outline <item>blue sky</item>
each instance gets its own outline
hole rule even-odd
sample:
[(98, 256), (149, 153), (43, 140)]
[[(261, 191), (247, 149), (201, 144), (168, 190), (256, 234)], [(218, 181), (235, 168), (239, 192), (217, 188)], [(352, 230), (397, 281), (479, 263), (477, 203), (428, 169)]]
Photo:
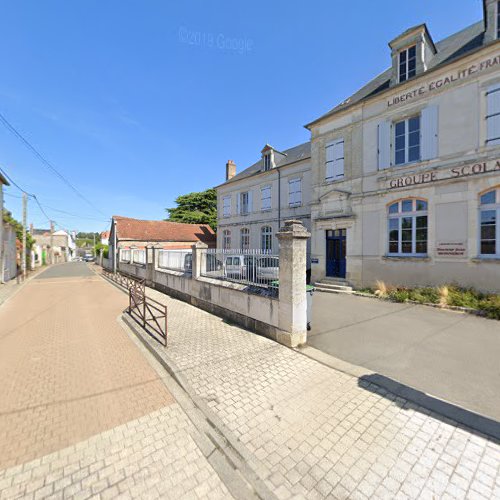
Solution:
[[(223, 182), (226, 159), (234, 159), (239, 172), (257, 160), (266, 141), (282, 150), (310, 139), (304, 125), (338, 103), (391, 64), (387, 42), (412, 25), (426, 21), (435, 42), (481, 19), (482, 0), (387, 0), (354, 2), (350, 0), (296, 1), (206, 1), (51, 0), (9, 1), (2, 1), (0, 59), (2, 66), (0, 82), (0, 112), (62, 173), (108, 217), (115, 214), (148, 219), (161, 219), (178, 195), (211, 187)], [(106, 217), (77, 197), (0, 124), (0, 164), (24, 189), (37, 195), (42, 204), (80, 216), (76, 217), (47, 209), (47, 213), (64, 228), (87, 231), (107, 229)], [(5, 206), (19, 219), (22, 213), (18, 190), (8, 187)], [(44, 228), (49, 224), (34, 203), (29, 203), (29, 222)]]

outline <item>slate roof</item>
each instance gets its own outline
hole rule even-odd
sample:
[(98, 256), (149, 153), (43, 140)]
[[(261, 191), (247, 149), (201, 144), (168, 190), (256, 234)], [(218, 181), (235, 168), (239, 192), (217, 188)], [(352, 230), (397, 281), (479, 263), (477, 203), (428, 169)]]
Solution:
[(216, 241), (215, 233), (209, 225), (203, 224), (190, 224), (165, 221), (157, 221), (141, 220), (119, 216), (112, 216), (116, 222), (117, 236), (118, 240), (150, 241), (153, 242), (190, 242), (194, 243), (200, 241), (209, 245), (214, 245)]
[[(435, 44), (437, 52), (430, 62), (427, 71), (431, 70), (449, 63), (484, 45), (484, 22), (480, 21), (450, 36)], [(335, 107), (325, 114), (306, 125), (306, 128), (321, 120), (375, 95), (389, 88), (392, 71), (392, 68), (389, 68), (375, 78), (343, 102)]]
[[(306, 159), (311, 157), (311, 142), (307, 142), (293, 147), (282, 152), (280, 152), (273, 148), (275, 153), (275, 159), (276, 167), (283, 167), (294, 163), (301, 160)], [(252, 176), (264, 171), (264, 165), (262, 157), (260, 160), (236, 175), (231, 179), (220, 185), (229, 184)]]

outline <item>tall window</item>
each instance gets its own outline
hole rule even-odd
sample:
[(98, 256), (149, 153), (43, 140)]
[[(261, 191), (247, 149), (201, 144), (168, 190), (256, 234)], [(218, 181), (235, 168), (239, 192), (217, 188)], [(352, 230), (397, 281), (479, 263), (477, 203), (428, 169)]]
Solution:
[(223, 217), (230, 217), (231, 215), (231, 197), (229, 196), (223, 198)]
[(240, 193), (241, 214), (248, 214), (249, 212), (249, 193), (247, 192), (242, 192), (244, 193)]
[(289, 206), (292, 207), (300, 206), (302, 202), (301, 181), (300, 177), (297, 179), (293, 179), (289, 180)]
[(266, 210), (271, 210), (272, 205), (271, 204), (271, 186), (266, 186), (261, 189), (261, 208), (263, 211)]
[(271, 252), (272, 250), (272, 228), (269, 226), (264, 226), (261, 230), (261, 247), (262, 251), (267, 252)]
[(394, 136), (395, 152), (394, 161), (396, 165), (419, 161), (420, 159), (420, 116), (417, 116), (395, 123), (394, 130)]
[(242, 228), (240, 232), (240, 237), (241, 249), (249, 249), (250, 247), (250, 232), (248, 228)]
[(486, 93), (487, 103), (487, 112), (486, 116), (487, 128), (487, 134), (486, 145), (496, 145), (500, 144), (500, 84), (496, 84), (489, 87)]
[(267, 171), (271, 169), (271, 156), (270, 154), (266, 154), (265, 156), (264, 154), (264, 170)]
[(231, 231), (229, 230), (224, 230), (223, 233), (223, 249), (230, 249), (231, 247)]
[(500, 186), (483, 194), (480, 199), (480, 255), (490, 257), (500, 257), (500, 231), (499, 227), (500, 213)]
[(422, 256), (427, 254), (428, 228), (428, 215), (427, 213), (428, 205), (425, 200), (417, 199), (404, 199), (390, 205), (388, 210), (389, 244), (389, 255), (402, 256)]
[(326, 166), (325, 179), (328, 181), (332, 181), (340, 179), (344, 177), (344, 140), (340, 139), (326, 145)]
[(404, 50), (399, 53), (399, 83), (403, 82), (416, 75), (416, 46), (413, 46)]

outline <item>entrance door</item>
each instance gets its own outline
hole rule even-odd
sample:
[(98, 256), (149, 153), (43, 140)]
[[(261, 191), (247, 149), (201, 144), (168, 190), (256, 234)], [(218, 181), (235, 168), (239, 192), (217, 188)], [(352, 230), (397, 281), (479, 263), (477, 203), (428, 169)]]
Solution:
[(329, 277), (345, 278), (346, 274), (346, 229), (341, 229), (337, 230), (330, 230), (326, 232), (326, 275)]

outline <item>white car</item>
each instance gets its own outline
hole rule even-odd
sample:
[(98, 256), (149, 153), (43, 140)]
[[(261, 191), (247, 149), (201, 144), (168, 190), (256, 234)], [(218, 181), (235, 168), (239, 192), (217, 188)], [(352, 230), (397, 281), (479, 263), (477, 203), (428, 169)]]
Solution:
[(224, 260), (224, 275), (228, 278), (254, 282), (256, 278), (257, 258), (251, 255), (235, 255), (233, 256), (226, 256)]
[(274, 281), (279, 279), (279, 257), (270, 256), (268, 257), (262, 257), (258, 259), (257, 264), (257, 281), (261, 282), (265, 282)]

